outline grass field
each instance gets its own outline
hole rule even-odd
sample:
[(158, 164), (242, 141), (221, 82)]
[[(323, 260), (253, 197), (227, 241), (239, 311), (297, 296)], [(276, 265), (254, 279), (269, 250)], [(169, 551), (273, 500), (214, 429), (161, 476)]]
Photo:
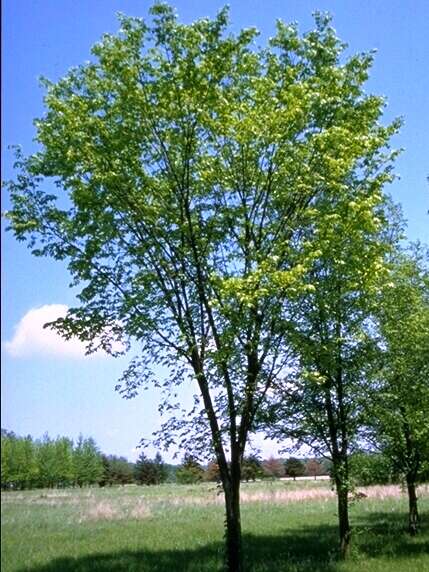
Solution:
[[(223, 539), (223, 499), (215, 484), (198, 485), (163, 485), (155, 487), (128, 487), (104, 489), (62, 490), (12, 492), (2, 493), (2, 572), (182, 572), (214, 572), (222, 569)], [(338, 562), (336, 554), (337, 539), (335, 498), (326, 481), (244, 483), (242, 487), (242, 508), (243, 540), (248, 570), (259, 572), (429, 572), (429, 485), (423, 486), (419, 491), (423, 531), (417, 538), (410, 538), (405, 531), (407, 499), (398, 486), (361, 488), (369, 496), (351, 504), (351, 518), (354, 536), (351, 558), (347, 563)]]

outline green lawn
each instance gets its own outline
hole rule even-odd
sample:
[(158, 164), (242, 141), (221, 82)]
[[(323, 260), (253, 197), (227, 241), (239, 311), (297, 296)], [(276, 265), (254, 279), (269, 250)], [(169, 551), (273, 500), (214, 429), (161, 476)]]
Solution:
[[(194, 486), (164, 485), (156, 487), (11, 492), (2, 494), (2, 571), (54, 572), (136, 572), (214, 572), (222, 568), (223, 502), (215, 484)], [(370, 488), (368, 498), (352, 503), (351, 516), (354, 534), (351, 558), (347, 563), (338, 563), (336, 555), (337, 538), (335, 500), (326, 482), (303, 482), (245, 483), (242, 488), (243, 500), (242, 517), (245, 553), (249, 570), (253, 572), (271, 571), (302, 572), (429, 572), (429, 486), (419, 489), (423, 531), (417, 538), (410, 538), (405, 531), (407, 500), (398, 488)]]

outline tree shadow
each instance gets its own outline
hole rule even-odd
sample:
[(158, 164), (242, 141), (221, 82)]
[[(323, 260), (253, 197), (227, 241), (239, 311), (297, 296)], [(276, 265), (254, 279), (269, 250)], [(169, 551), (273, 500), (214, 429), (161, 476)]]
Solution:
[[(127, 551), (93, 554), (76, 558), (68, 557), (56, 558), (47, 564), (20, 569), (20, 572), (169, 572), (217, 572), (222, 570), (224, 548), (222, 543), (214, 543), (198, 549), (153, 551), (149, 550)], [(334, 572), (336, 568), (332, 550), (335, 545), (335, 527), (310, 527), (301, 530), (285, 531), (277, 536), (247, 534), (243, 536), (243, 546), (247, 571), (266, 572), (275, 570), (299, 572)]]
[(218, 562), (221, 562), (221, 554), (217, 549), (221, 550), (223, 546), (216, 547), (211, 545), (197, 550), (168, 550), (161, 551), (139, 550), (134, 551), (128, 550), (109, 553), (98, 553), (75, 558), (71, 557), (63, 557), (57, 558), (44, 565), (21, 568), (19, 572), (152, 572), (165, 572), (169, 571), (180, 572), (213, 572), (219, 570)]
[[(274, 535), (262, 535), (244, 534), (243, 540), (246, 568), (249, 572), (270, 572), (274, 571), (289, 572), (337, 572), (339, 567), (337, 557), (338, 537), (336, 525), (314, 526), (310, 524), (299, 528), (285, 529)], [(93, 554), (79, 557), (61, 557), (53, 560), (47, 564), (22, 568), (18, 572), (195, 572), (217, 572), (222, 570), (223, 543), (210, 543), (197, 549), (152, 551), (148, 550), (125, 551)], [(416, 539), (412, 538), (405, 532), (406, 516), (393, 513), (370, 513), (355, 519), (353, 530), (354, 539), (353, 543), (359, 554), (366, 558), (375, 558), (385, 556), (396, 558), (413, 558), (429, 553), (429, 545), (426, 534)], [(423, 532), (427, 532), (427, 524)]]
[(388, 512), (371, 512), (364, 516), (361, 515), (354, 519), (354, 536), (359, 548), (359, 552), (364, 554), (368, 557), (390, 556), (393, 558), (412, 558), (421, 555), (429, 554), (429, 524), (428, 519), (424, 517), (421, 521), (419, 534), (413, 538), (408, 532), (407, 527), (407, 517), (406, 513)]
[(299, 528), (285, 529), (275, 536), (261, 535), (244, 535), (244, 547), (249, 570), (266, 571), (280, 570), (286, 572), (290, 570), (297, 572), (334, 572), (337, 568), (337, 548), (338, 544), (337, 533), (337, 527), (332, 525), (317, 526), (307, 525)]

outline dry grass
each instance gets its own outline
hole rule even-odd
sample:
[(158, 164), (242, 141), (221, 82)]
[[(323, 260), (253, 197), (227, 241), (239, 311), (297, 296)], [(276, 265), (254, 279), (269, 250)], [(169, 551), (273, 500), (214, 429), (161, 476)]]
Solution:
[[(380, 499), (381, 500), (394, 497), (398, 498), (407, 494), (403, 487), (399, 485), (376, 485), (378, 486), (360, 487), (359, 490), (363, 492), (370, 498)], [(419, 486), (417, 490), (418, 495), (425, 497), (429, 496), (429, 484), (425, 484)]]
[(122, 499), (118, 500), (112, 499), (97, 500), (96, 498), (91, 498), (85, 505), (80, 507), (79, 518), (79, 522), (87, 521), (114, 520), (145, 519), (152, 516), (151, 510), (147, 503), (142, 499)]
[(112, 504), (107, 501), (100, 501), (89, 506), (85, 513), (81, 513), (81, 521), (86, 520), (118, 520), (121, 516), (117, 508), (113, 507)]
[[(318, 501), (328, 501), (336, 498), (336, 492), (328, 488), (309, 488), (298, 490), (283, 490), (279, 489), (250, 491), (242, 491), (240, 497), (242, 503), (254, 503), (283, 504)], [(355, 493), (351, 498), (355, 500), (364, 501), (365, 498), (382, 500), (390, 498), (400, 498), (406, 496), (406, 493), (400, 485), (378, 485), (380, 486), (359, 487)], [(216, 494), (211, 491), (204, 496), (178, 496), (164, 501), (169, 505), (178, 506), (200, 506), (219, 505), (223, 506), (224, 502), (224, 498), (223, 493)], [(429, 485), (423, 485), (417, 489), (420, 496), (429, 496)], [(359, 498), (359, 493), (363, 493), (362, 498)]]
[[(167, 511), (172, 507), (200, 507), (217, 506), (224, 507), (224, 494), (218, 489), (211, 487), (198, 494), (200, 489), (196, 488), (196, 494), (183, 494), (180, 488), (175, 489), (176, 495), (165, 496), (160, 489), (159, 495), (145, 489), (134, 489), (131, 494), (112, 494), (109, 490), (96, 489), (57, 491), (32, 491), (28, 493), (16, 493), (3, 495), (2, 503), (15, 502), (22, 503), (23, 506), (40, 505), (55, 509), (67, 509), (67, 520), (71, 523), (91, 521), (121, 521), (133, 519), (137, 520), (146, 519), (161, 511)], [(281, 505), (314, 501), (327, 502), (335, 499), (335, 492), (326, 486), (313, 488), (289, 489), (281, 486), (273, 487), (256, 487), (243, 487), (241, 498), (242, 504), (262, 504)], [(406, 498), (406, 493), (400, 485), (359, 487), (351, 497), (351, 501), (364, 503), (368, 500), (383, 500), (393, 498)], [(422, 485), (418, 490), (419, 497), (429, 497), (429, 485)]]

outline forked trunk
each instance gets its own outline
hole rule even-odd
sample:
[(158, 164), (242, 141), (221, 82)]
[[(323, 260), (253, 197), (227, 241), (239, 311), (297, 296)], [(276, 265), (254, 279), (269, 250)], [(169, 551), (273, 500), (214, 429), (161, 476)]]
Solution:
[(419, 526), (419, 520), (417, 499), (415, 483), (411, 476), (407, 475), (407, 487), (409, 503), (409, 525), (408, 529), (410, 534), (413, 536), (417, 534)]

